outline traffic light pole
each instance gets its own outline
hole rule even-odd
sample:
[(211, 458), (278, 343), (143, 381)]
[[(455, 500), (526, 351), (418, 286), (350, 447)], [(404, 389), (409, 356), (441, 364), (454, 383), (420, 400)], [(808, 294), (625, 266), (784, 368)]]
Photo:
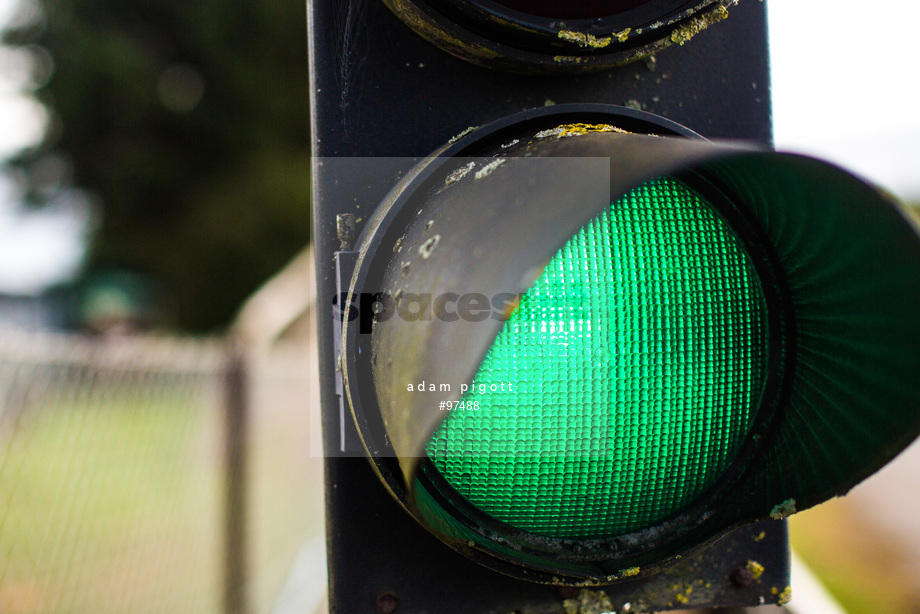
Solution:
[[(562, 613), (564, 599), (603, 599), (598, 593), (534, 584), (502, 576), (458, 555), (425, 531), (385, 492), (364, 456), (354, 446), (358, 436), (335, 387), (337, 355), (334, 301), (340, 289), (341, 266), (346, 267), (354, 236), (341, 221), (354, 221), (357, 231), (411, 163), (472, 126), (481, 125), (522, 110), (563, 103), (604, 103), (639, 108), (671, 119), (710, 139), (730, 138), (769, 143), (771, 138), (765, 4), (747, 0), (732, 8), (725, 22), (698, 34), (686, 47), (666, 49), (657, 57), (599, 74), (563, 78), (510, 75), (472, 66), (442, 52), (415, 35), (378, 2), (308, 1), (312, 82), (314, 236), (317, 258), (321, 398), (326, 462), (327, 541), (332, 612), (429, 612)], [(785, 523), (774, 521), (741, 528), (662, 574), (600, 588), (618, 611), (628, 602), (634, 611), (710, 605), (751, 605), (762, 599), (775, 603), (777, 593), (785, 590), (788, 574)]]

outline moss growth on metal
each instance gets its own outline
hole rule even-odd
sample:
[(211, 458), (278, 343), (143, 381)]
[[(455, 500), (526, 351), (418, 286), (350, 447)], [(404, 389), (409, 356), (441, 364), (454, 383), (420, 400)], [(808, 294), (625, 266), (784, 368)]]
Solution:
[(539, 139), (547, 138), (551, 137), (562, 138), (600, 132), (613, 132), (626, 133), (626, 131), (612, 125), (606, 124), (571, 123), (562, 125), (536, 133), (535, 137)]
[(624, 103), (624, 107), (636, 110), (643, 110), (643, 104), (639, 100), (635, 99), (629, 99)]
[(779, 605), (784, 605), (790, 602), (792, 597), (792, 591), (791, 587), (787, 586), (780, 594), (777, 603)]
[(483, 167), (475, 173), (475, 179), (481, 179), (491, 174), (493, 171), (506, 162), (506, 158), (498, 158)]
[(686, 605), (690, 603), (690, 596), (693, 591), (693, 586), (687, 584), (685, 588), (678, 585), (673, 587), (673, 590), (677, 591), (674, 598), (677, 602), (683, 605)]
[(771, 519), (780, 520), (792, 515), (792, 514), (796, 513), (796, 499), (790, 498), (775, 506), (771, 511), (769, 515)]
[[(564, 41), (573, 43), (581, 47), (586, 48), (602, 49), (608, 46), (612, 41), (612, 36), (600, 37), (596, 37), (591, 34), (567, 30), (560, 30), (557, 34), (558, 38)], [(628, 28), (626, 32), (628, 35)]]
[(670, 40), (679, 45), (683, 45), (697, 34), (705, 29), (712, 24), (722, 20), (728, 17), (728, 11), (725, 7), (720, 5), (713, 10), (705, 14), (695, 18), (671, 33)]
[(613, 611), (613, 606), (611, 600), (604, 591), (584, 589), (581, 589), (576, 598), (566, 599), (563, 602), (563, 609), (566, 614), (602, 614)]
[(475, 162), (471, 161), (466, 165), (455, 170), (445, 179), (445, 187), (450, 186), (450, 185), (459, 181), (469, 174), (475, 166)]
[(792, 597), (792, 590), (790, 586), (786, 586), (781, 592), (777, 587), (771, 587), (771, 594), (777, 597), (776, 604), (781, 606), (786, 604), (790, 602)]
[(411, 2), (404, 0), (384, 0), (384, 3), (412, 29), (424, 38), (442, 49), (458, 57), (477, 63), (490, 61), (501, 57), (499, 53), (451, 35), (430, 17), (420, 10)]
[[(569, 29), (556, 30), (549, 36), (588, 52), (583, 55), (571, 54), (549, 55), (549, 49), (542, 51), (526, 48), (505, 49), (474, 32), (458, 28), (451, 29), (445, 26), (441, 19), (418, 9), (411, 0), (383, 0), (385, 4), (415, 31), (444, 50), (460, 58), (486, 67), (503, 69), (524, 74), (571, 73), (593, 72), (623, 65), (657, 52), (675, 42), (681, 45), (711, 24), (726, 18), (728, 14), (727, 7), (737, 0), (716, 0), (713, 5), (702, 1), (704, 14), (694, 15), (700, 9), (699, 5), (678, 15), (642, 28), (628, 28), (603, 36)], [(501, 29), (521, 32), (528, 36), (542, 36), (542, 33), (524, 24), (491, 14), (488, 18)], [(659, 28), (665, 29), (657, 39), (630, 49), (623, 49), (625, 43)], [(683, 23), (671, 33), (668, 29), (678, 23)]]
[(553, 57), (554, 62), (562, 64), (579, 64), (587, 62), (589, 58), (578, 56), (571, 56), (557, 55)]
[(458, 134), (450, 138), (448, 142), (450, 144), (452, 144), (476, 130), (479, 126), (469, 126)]
[(765, 570), (764, 566), (757, 562), (758, 561), (748, 560), (745, 566), (748, 571), (750, 572), (752, 577), (755, 581), (761, 578)]
[(589, 33), (580, 32), (571, 30), (559, 30), (556, 36), (561, 40), (575, 44), (583, 48), (603, 49), (611, 44), (614, 38), (620, 42), (625, 42), (632, 30), (630, 27), (615, 33), (610, 36), (598, 37)]

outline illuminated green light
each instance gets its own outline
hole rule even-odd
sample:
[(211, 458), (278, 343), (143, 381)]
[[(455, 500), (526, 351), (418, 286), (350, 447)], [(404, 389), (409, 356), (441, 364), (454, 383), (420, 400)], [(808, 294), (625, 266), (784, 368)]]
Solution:
[(427, 454), (448, 483), (484, 512), (519, 529), (546, 536), (571, 539), (612, 537), (647, 527), (682, 509), (713, 484), (735, 458), (750, 428), (766, 380), (766, 308), (760, 282), (742, 242), (705, 199), (681, 182), (663, 177), (640, 186), (587, 225), (553, 257), (496, 338), (463, 400), (463, 408), (452, 411), (427, 444)]

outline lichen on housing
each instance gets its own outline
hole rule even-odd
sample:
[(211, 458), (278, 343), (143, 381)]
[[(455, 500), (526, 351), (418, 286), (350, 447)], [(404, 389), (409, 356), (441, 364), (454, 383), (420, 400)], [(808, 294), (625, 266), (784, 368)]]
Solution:
[(683, 586), (679, 585), (672, 586), (672, 590), (676, 591), (674, 598), (677, 602), (683, 605), (688, 605), (690, 602), (690, 596), (693, 591), (693, 586), (689, 584)]
[(499, 158), (482, 167), (482, 168), (475, 173), (474, 177), (478, 180), (490, 175), (493, 171), (506, 162), (506, 158)]
[(769, 515), (771, 519), (780, 520), (792, 515), (792, 514), (796, 513), (796, 502), (794, 498), (790, 498), (773, 507)]
[(763, 565), (753, 560), (748, 560), (745, 567), (751, 574), (751, 576), (755, 581), (760, 579), (763, 574), (765, 569)]
[(771, 587), (771, 595), (777, 598), (776, 604), (781, 606), (787, 604), (791, 600), (792, 594), (792, 590), (790, 586), (786, 586), (781, 592), (777, 587)]
[(790, 602), (792, 597), (792, 590), (790, 586), (786, 586), (783, 590), (779, 595), (777, 602), (777, 605), (781, 606), (786, 604)]
[(565, 614), (601, 614), (613, 611), (613, 606), (610, 599), (604, 591), (597, 590), (581, 589), (576, 598), (566, 599), (563, 602), (563, 607)]
[(475, 166), (475, 161), (472, 161), (467, 164), (453, 171), (445, 180), (445, 187), (446, 187), (461, 180), (471, 172)]
[(564, 124), (551, 129), (544, 130), (536, 133), (535, 137), (540, 139), (552, 137), (562, 138), (600, 132), (612, 132), (627, 133), (624, 130), (609, 124), (599, 124), (573, 123), (571, 124)]
[(591, 34), (567, 30), (560, 30), (557, 35), (559, 39), (573, 43), (584, 48), (589, 48), (601, 49), (607, 47), (612, 41), (612, 36), (601, 37), (597, 37)]
[(554, 62), (562, 64), (579, 64), (587, 62), (588, 58), (580, 56), (575, 56), (557, 55), (553, 57)]
[(703, 15), (694, 18), (684, 25), (672, 32), (670, 36), (671, 41), (679, 45), (683, 45), (694, 36), (705, 29), (710, 25), (728, 17), (728, 10), (722, 5)]
[(476, 130), (479, 126), (469, 126), (458, 134), (450, 138), (448, 142), (450, 144), (452, 144)]

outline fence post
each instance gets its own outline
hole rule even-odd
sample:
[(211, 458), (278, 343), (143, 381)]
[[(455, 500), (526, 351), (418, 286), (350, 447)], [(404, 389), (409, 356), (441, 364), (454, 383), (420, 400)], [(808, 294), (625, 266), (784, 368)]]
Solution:
[(308, 246), (243, 304), (228, 334), (225, 382), (225, 462), (226, 490), (224, 526), (224, 614), (249, 614), (248, 573), (249, 551), (247, 477), (248, 465), (249, 421), (253, 410), (251, 386), (256, 365), (283, 332), (315, 303), (314, 260), (312, 247)]
[(249, 415), (249, 393), (246, 345), (235, 336), (231, 336), (228, 345), (224, 388), (225, 392), (225, 455), (224, 564), (224, 614), (248, 614), (247, 573), (247, 432)]

